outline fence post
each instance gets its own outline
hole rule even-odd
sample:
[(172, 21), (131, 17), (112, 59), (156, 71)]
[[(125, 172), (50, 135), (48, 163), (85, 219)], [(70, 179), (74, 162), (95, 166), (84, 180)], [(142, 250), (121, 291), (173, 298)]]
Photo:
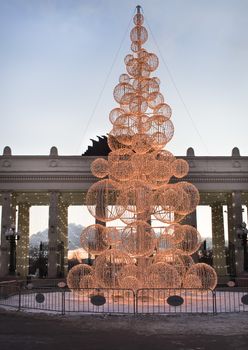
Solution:
[(63, 289), (61, 292), (62, 296), (61, 294), (62, 297), (61, 302), (62, 302), (62, 306), (61, 311), (62, 315), (65, 315), (65, 292)]
[(135, 314), (138, 314), (139, 313), (138, 310), (139, 305), (138, 302), (139, 293), (140, 289), (137, 289), (135, 295)]
[(132, 290), (133, 296), (133, 304), (134, 316), (136, 313), (136, 292), (138, 291)]
[(22, 310), (21, 309), (21, 289), (22, 291), (21, 285), (19, 285), (19, 289), (18, 302), (18, 311)]
[(214, 290), (212, 290), (213, 304), (213, 315), (216, 315), (217, 313), (216, 298), (216, 291)]

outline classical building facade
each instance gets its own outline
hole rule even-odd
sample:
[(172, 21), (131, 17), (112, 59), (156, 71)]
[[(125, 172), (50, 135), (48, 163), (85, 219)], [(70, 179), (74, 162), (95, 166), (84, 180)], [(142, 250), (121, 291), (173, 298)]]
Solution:
[[(90, 163), (98, 156), (106, 155), (107, 149), (94, 147), (94, 153), (89, 146), (89, 150), (82, 156), (59, 156), (56, 147), (52, 147), (49, 155), (45, 156), (12, 155), (10, 147), (5, 147), (3, 154), (0, 158), (0, 197), (2, 208), (2, 218), (0, 256), (0, 276), (8, 275), (9, 255), (9, 243), (6, 239), (5, 233), (16, 221), (17, 205), (18, 207), (18, 230), (22, 233), (17, 247), (16, 271), (22, 276), (26, 276), (28, 272), (29, 244), (29, 215), (30, 207), (34, 205), (49, 205), (48, 236), (49, 240), (48, 263), (48, 277), (56, 277), (66, 272), (67, 246), (68, 206), (73, 205), (84, 205), (87, 190), (97, 179), (91, 175)], [(231, 156), (208, 157), (204, 156), (195, 156), (193, 148), (189, 148), (185, 157), (179, 157), (188, 161), (190, 168), (189, 175), (184, 179), (194, 184), (200, 192), (201, 201), (199, 205), (209, 205), (212, 209), (213, 264), (219, 276), (239, 276), (244, 270), (244, 249), (242, 245), (242, 241), (239, 237), (242, 232), (242, 205), (248, 205), (248, 157), (240, 156), (239, 149), (233, 148)], [(223, 218), (223, 205), (227, 205), (228, 217), (228, 267), (226, 259)], [(196, 215), (192, 214), (186, 220), (197, 228)]]

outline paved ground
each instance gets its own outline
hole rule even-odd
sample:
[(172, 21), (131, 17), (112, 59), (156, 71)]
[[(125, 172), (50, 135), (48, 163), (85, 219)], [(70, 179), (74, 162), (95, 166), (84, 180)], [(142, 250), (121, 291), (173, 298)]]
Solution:
[(51, 350), (78, 350), (144, 350), (148, 349), (155, 350), (161, 349), (166, 350), (218, 350), (227, 350), (231, 349), (238, 350), (248, 350), (248, 314), (239, 314), (213, 315), (171, 316), (94, 316), (90, 315), (78, 316), (59, 316), (43, 314), (35, 314), (0, 310), (0, 350), (34, 350), (38, 349)]

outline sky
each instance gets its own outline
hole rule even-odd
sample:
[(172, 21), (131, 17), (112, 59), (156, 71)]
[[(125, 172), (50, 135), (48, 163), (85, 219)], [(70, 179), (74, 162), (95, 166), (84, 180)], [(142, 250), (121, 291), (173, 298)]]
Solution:
[(244, 0), (144, 0), (139, 2), (131, 0), (0, 0), (0, 118), (1, 126), (0, 153), (6, 145), (11, 147), (13, 154), (47, 155), (52, 146), (58, 147), (59, 155), (80, 155), (91, 144), (90, 139), (107, 133), (111, 128), (108, 116), (110, 110), (117, 106), (112, 93), (120, 74), (125, 73), (124, 58), (130, 51), (129, 33), (133, 25), (132, 20), (137, 3), (141, 5), (149, 35), (148, 41), (145, 47), (158, 55), (161, 64), (155, 74), (161, 81), (161, 91), (173, 111), (172, 121), (175, 127), (174, 137), (168, 145), (168, 149), (178, 156), (185, 155), (188, 147), (193, 147), (196, 155), (231, 155), (232, 147), (239, 147), (241, 155), (247, 155), (247, 138), (248, 72), (247, 68), (248, 56), (248, 23), (247, 19), (248, 1)]

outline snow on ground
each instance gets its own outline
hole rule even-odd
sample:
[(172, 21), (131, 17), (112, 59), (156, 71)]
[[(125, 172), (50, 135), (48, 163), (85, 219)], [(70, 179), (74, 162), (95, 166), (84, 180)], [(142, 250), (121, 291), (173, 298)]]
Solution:
[[(61, 315), (50, 313), (46, 313), (41, 311), (37, 313), (22, 312), (18, 313), (24, 317), (30, 317), (41, 320), (46, 320), (48, 319), (57, 323), (72, 323), (75, 328), (83, 325), (84, 329), (96, 330), (100, 330), (109, 332), (113, 330), (130, 331), (134, 333), (147, 336), (152, 335), (186, 335), (190, 336), (199, 335), (207, 335), (212, 336), (216, 335), (235, 336), (248, 334), (247, 328), (248, 314), (245, 312), (219, 314), (215, 315), (209, 314), (186, 314), (164, 315), (126, 315), (80, 314), (76, 313), (72, 318), (71, 314)], [(13, 311), (4, 311), (0, 307), (0, 314), (8, 313), (17, 314)]]

